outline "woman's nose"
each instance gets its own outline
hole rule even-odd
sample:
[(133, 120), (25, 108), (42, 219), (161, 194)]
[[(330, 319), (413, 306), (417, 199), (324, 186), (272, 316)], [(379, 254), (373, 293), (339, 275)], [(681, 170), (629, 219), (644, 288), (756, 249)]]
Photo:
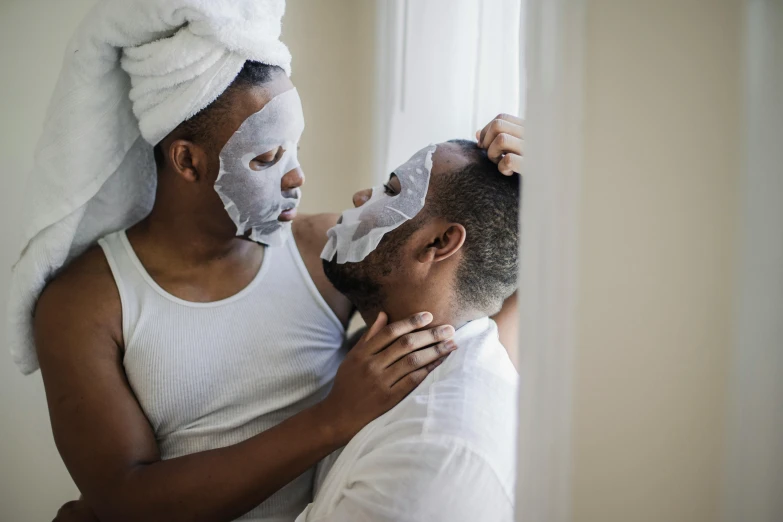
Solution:
[(304, 184), (305, 180), (305, 176), (300, 167), (298, 167), (286, 173), (283, 177), (281, 181), (281, 190), (284, 192), (292, 190), (300, 187)]
[(353, 203), (356, 208), (360, 207), (370, 199), (372, 193), (372, 189), (365, 189), (355, 193), (353, 197)]

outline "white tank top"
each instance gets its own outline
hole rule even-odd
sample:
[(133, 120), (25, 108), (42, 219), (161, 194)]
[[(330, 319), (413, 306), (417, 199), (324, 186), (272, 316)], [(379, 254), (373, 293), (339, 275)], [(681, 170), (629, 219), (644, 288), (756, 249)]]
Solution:
[[(318, 291), (308, 273), (292, 236), (280, 248), (267, 247), (261, 268), (250, 284), (234, 296), (211, 303), (188, 302), (171, 295), (153, 281), (133, 250), (123, 230), (99, 240), (112, 271), (122, 302), (122, 331), (125, 349), (123, 363), (129, 383), (154, 431), (163, 460), (236, 444), (272, 427), (325, 398), (343, 356), (344, 328)], [(309, 470), (239, 520), (256, 521), (293, 521), (312, 499), (313, 470)]]

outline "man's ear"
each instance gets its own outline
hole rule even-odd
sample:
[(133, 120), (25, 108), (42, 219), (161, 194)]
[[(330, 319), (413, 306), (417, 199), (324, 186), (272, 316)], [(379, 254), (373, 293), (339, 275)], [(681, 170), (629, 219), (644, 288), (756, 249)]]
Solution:
[(187, 140), (179, 139), (172, 142), (168, 148), (168, 158), (172, 170), (184, 180), (192, 183), (204, 178), (207, 172), (207, 155), (203, 148)]
[(466, 238), (466, 231), (463, 225), (456, 223), (450, 223), (446, 226), (440, 228), (438, 233), (419, 255), (418, 260), (423, 263), (430, 263), (442, 261), (450, 257), (459, 251), (462, 247)]

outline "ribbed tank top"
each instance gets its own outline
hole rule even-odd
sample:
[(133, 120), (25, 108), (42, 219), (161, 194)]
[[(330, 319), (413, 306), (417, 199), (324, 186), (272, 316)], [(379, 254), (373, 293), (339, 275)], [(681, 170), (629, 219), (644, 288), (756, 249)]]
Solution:
[[(122, 302), (123, 365), (130, 385), (154, 431), (162, 458), (166, 459), (236, 444), (272, 427), (325, 398), (343, 356), (344, 327), (322, 297), (309, 275), (292, 236), (280, 247), (267, 247), (261, 268), (250, 284), (232, 297), (209, 303), (188, 302), (169, 294), (152, 279), (136, 255), (123, 230), (99, 240), (112, 271)], [(311, 469), (238, 520), (255, 521), (293, 521), (312, 499), (313, 473)]]

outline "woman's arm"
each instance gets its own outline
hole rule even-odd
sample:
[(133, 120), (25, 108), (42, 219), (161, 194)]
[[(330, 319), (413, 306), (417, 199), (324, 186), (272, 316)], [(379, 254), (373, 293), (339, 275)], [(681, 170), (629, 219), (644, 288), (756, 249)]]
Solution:
[(344, 445), (361, 427), (396, 404), (426, 376), (452, 348), (444, 342), (410, 355), (415, 350), (453, 336), (453, 329), (418, 331), (432, 319), (430, 314), (386, 326), (383, 315), (342, 363), (329, 396), (321, 403), (244, 442), (232, 446), (162, 461), (154, 434), (129, 385), (122, 366), (121, 342), (118, 338), (119, 298), (107, 267), (94, 267), (56, 279), (39, 299), (35, 320), (36, 343), (56, 444), (71, 475), (98, 519), (106, 521), (229, 521), (241, 516), (340, 446)]

